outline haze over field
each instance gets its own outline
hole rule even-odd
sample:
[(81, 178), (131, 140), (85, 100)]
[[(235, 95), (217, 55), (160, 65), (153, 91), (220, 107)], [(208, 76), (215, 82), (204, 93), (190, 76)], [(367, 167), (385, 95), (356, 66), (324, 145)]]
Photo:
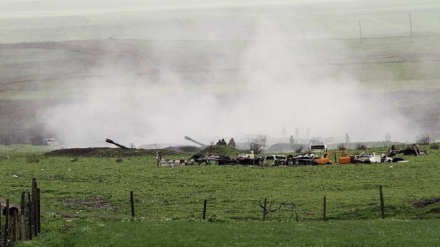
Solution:
[[(395, 56), (394, 51), (383, 54), (368, 51), (363, 45), (376, 46), (359, 38), (360, 25), (359, 18), (367, 19), (363, 35), (372, 37), (389, 36), (408, 36), (408, 12), (413, 12), (414, 16), (438, 18), (431, 11), (440, 10), (440, 4), (435, 1), (421, 1), (416, 4), (411, 1), (372, 2), (368, 1), (236, 1), (226, 2), (204, 1), (143, 1), (115, 2), (93, 1), (7, 1), (0, 2), (0, 34), (14, 33), (8, 37), (2, 36), (2, 43), (84, 40), (84, 44), (94, 39), (104, 40), (102, 50), (92, 51), (92, 56), (103, 55), (101, 60), (78, 72), (84, 75), (76, 100), (41, 110), (38, 116), (48, 132), (53, 133), (68, 146), (83, 146), (104, 145), (103, 140), (110, 138), (122, 144), (169, 143), (192, 144), (182, 138), (188, 136), (207, 144), (222, 138), (244, 142), (249, 140), (249, 135), (266, 135), (270, 138), (287, 142), (298, 128), (300, 138), (332, 137), (334, 141), (344, 141), (347, 132), (353, 142), (385, 140), (386, 133), (390, 133), (393, 141), (414, 141), (417, 134), (430, 132), (408, 112), (407, 105), (417, 105), (421, 97), (407, 97), (413, 93), (378, 89), (376, 84), (368, 85), (356, 64), (376, 64)], [(379, 84), (390, 89), (394, 83), (399, 90), (400, 71), (380, 72), (387, 75)], [(411, 38), (409, 47), (415, 51), (407, 50), (398, 56), (410, 56), (418, 50), (417, 41)], [(413, 29), (424, 35), (433, 33), (419, 22)], [(437, 78), (428, 89), (438, 90)], [(426, 62), (427, 56), (418, 56), (415, 60)], [(69, 50), (77, 55), (86, 56), (81, 52)], [(417, 88), (422, 94), (426, 88)], [(71, 59), (67, 53), (64, 59)]]

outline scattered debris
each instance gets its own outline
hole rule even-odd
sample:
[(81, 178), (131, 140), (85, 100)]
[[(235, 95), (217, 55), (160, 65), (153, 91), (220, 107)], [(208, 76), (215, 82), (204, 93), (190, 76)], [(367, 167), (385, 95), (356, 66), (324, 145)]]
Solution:
[(316, 154), (314, 153), (307, 153), (303, 154), (299, 154), (295, 156), (291, 155), (288, 156), (288, 159), (287, 164), (290, 165), (313, 165), (315, 164), (314, 161), (316, 157)]
[(206, 161), (210, 164), (212, 164), (211, 161), (215, 164), (220, 165), (237, 164), (237, 163), (236, 159), (231, 159), (229, 156), (225, 155), (212, 155), (212, 154), (207, 157), (206, 156)]
[(332, 154), (327, 152), (322, 155), (323, 156), (318, 156), (316, 153), (308, 152), (309, 153), (299, 154), (295, 156), (290, 155), (287, 161), (287, 164), (292, 165), (325, 165), (334, 163), (330, 160), (331, 155)]

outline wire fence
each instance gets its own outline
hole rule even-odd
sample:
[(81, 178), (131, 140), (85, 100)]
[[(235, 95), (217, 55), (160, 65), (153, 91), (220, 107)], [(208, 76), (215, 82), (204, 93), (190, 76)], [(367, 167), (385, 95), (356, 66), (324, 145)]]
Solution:
[[(197, 219), (211, 221), (226, 221), (230, 220), (235, 221), (245, 220), (260, 221), (272, 220), (281, 221), (314, 221), (318, 220), (325, 221), (329, 220), (346, 219), (343, 217), (357, 217), (353, 214), (358, 214), (359, 219), (363, 219), (366, 217), (370, 219), (378, 218), (385, 219), (387, 216), (387, 208), (382, 185), (378, 185), (375, 198), (368, 202), (363, 209), (352, 207), (347, 215), (341, 216), (346, 213), (346, 202), (337, 201), (337, 199), (324, 195), (320, 201), (316, 201), (315, 207), (306, 209), (298, 203), (293, 201), (287, 201), (273, 200), (267, 197), (251, 202), (230, 202), (235, 205), (226, 205), (225, 202), (220, 202), (221, 206), (217, 205), (218, 201), (214, 199), (210, 199), (198, 200), (197, 204), (193, 204), (193, 206), (199, 208), (194, 211), (190, 209), (187, 213), (188, 219), (197, 220)], [(145, 203), (147, 200), (136, 195), (134, 191), (130, 191), (130, 216), (144, 218), (143, 212), (147, 212), (151, 204)], [(390, 216), (395, 216), (395, 212), (392, 211), (393, 206), (390, 205), (388, 212)], [(170, 218), (179, 219), (183, 215), (175, 215)], [(360, 216), (362, 210), (367, 211), (366, 215)], [(218, 215), (223, 215), (230, 218), (223, 218)], [(141, 213), (136, 213), (138, 208)], [(333, 200), (329, 205), (329, 201)]]

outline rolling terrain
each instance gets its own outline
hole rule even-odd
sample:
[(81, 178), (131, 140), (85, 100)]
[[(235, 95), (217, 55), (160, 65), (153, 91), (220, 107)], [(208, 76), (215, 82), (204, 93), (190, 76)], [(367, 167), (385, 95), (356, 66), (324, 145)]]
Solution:
[[(246, 135), (263, 134), (287, 144), (290, 135), (303, 140), (318, 137), (330, 137), (341, 144), (349, 133), (352, 144), (382, 143), (388, 136), (402, 148), (422, 136), (429, 135), (432, 142), (440, 139), (439, 95), (440, 91), (440, 31), (439, 3), (433, 0), (365, 1), (250, 1), (218, 2), (205, 0), (173, 1), (84, 1), (5, 0), (0, 2), (0, 136), (1, 202), (7, 199), (18, 205), (22, 191), (29, 191), (31, 179), (36, 178), (41, 189), (42, 234), (31, 241), (19, 242), (16, 246), (101, 246), (105, 245), (198, 246), (432, 246), (439, 242), (438, 145), (425, 145), (429, 155), (405, 157), (406, 163), (361, 164), (314, 166), (287, 166), (203, 165), (166, 167), (156, 166), (156, 150), (107, 148), (104, 139), (110, 138), (126, 146), (139, 146), (143, 144), (182, 143), (184, 135), (206, 144), (234, 137), (237, 143), (246, 143)], [(193, 153), (164, 149), (164, 159), (186, 159)], [(56, 138), (65, 148), (40, 146), (45, 138)], [(266, 197), (272, 209), (263, 223), (261, 203)], [(379, 187), (385, 191), (384, 220), (380, 215)], [(130, 215), (129, 193), (134, 191), (136, 216)], [(208, 202), (207, 219), (201, 219), (204, 199)], [(385, 153), (389, 147), (381, 146), (365, 152)], [(323, 222), (323, 197), (327, 202), (327, 222)], [(229, 155), (234, 156), (243, 151), (233, 149)], [(361, 150), (349, 149), (349, 154), (359, 154)]]
[[(265, 4), (246, 1), (233, 6), (199, 3), (187, 8), (177, 5), (167, 10), (171, 5), (157, 5), (158, 9), (141, 6), (131, 2), (116, 12), (117, 3), (112, 3), (101, 10), (87, 8), (85, 3), (79, 2), (73, 8), (78, 15), (46, 2), (26, 17), (5, 16), (0, 22), (0, 30), (3, 34), (0, 45), (0, 122), (0, 139), (3, 144), (25, 143), (39, 144), (41, 139), (54, 137), (67, 145), (83, 146), (98, 145), (105, 134), (114, 136), (126, 143), (137, 143), (181, 140), (183, 134), (191, 133), (199, 121), (192, 123), (197, 111), (208, 119), (224, 116), (225, 120), (217, 124), (218, 135), (245, 135), (251, 133), (265, 133), (276, 137), (286, 125), (288, 134), (292, 133), (295, 126), (312, 131), (311, 136), (326, 136), (334, 133), (338, 137), (349, 131), (360, 141), (382, 141), (385, 132), (395, 128), (394, 138), (398, 141), (411, 142), (419, 135), (429, 135), (438, 140), (440, 119), (437, 113), (439, 88), (440, 34), (436, 32), (435, 1), (425, 1), (418, 4), (403, 2), (397, 7), (391, 3), (356, 4), (348, 1), (306, 3), (295, 1), (279, 4)], [(187, 125), (179, 132), (154, 136), (151, 132), (161, 132), (160, 128), (171, 129), (172, 125), (148, 123), (152, 121), (170, 121), (170, 116), (157, 115), (157, 109), (161, 108), (178, 118), (186, 118), (177, 111), (169, 109), (188, 104), (179, 111), (186, 112)], [(268, 118), (276, 118), (282, 114), (295, 116), (279, 118), (277, 124), (262, 123), (251, 128), (259, 118), (248, 118), (241, 128), (226, 125), (227, 119), (245, 118), (244, 112), (260, 112)], [(330, 121), (326, 126), (310, 123), (296, 116), (302, 112), (322, 112), (324, 104), (329, 104), (323, 117)], [(376, 126), (377, 134), (361, 135), (365, 125), (356, 122), (363, 111), (363, 119), (382, 119)], [(110, 111), (114, 112), (95, 121), (97, 125), (85, 130), (78, 127), (88, 125), (88, 116)], [(278, 98), (278, 104), (266, 90), (284, 91)], [(44, 16), (43, 6), (59, 11), (53, 16)], [(109, 122), (113, 122), (104, 134), (92, 135)], [(211, 135), (208, 130), (191, 134), (201, 139)], [(175, 98), (179, 100), (161, 106), (155, 105), (158, 101)], [(80, 138), (70, 138), (64, 129), (74, 129)], [(126, 136), (117, 132), (127, 125), (133, 131)], [(13, 3), (5, 2), (4, 6), (9, 8), (15, 11)], [(307, 95), (311, 95), (314, 103), (309, 105)], [(319, 122), (319, 118), (310, 118), (312, 122)], [(250, 101), (255, 101), (249, 106), (243, 106)]]

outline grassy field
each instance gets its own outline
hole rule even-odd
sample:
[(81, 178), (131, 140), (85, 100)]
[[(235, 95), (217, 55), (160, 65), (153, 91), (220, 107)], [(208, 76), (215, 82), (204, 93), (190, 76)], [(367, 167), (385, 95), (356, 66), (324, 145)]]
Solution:
[[(34, 242), (37, 246), (89, 246), (103, 243), (116, 245), (122, 241), (136, 245), (144, 241), (152, 241), (152, 246), (189, 245), (194, 246), (231, 245), (250, 246), (254, 243), (265, 243), (269, 245), (342, 246), (350, 243), (355, 246), (394, 246), (394, 242), (404, 246), (431, 246), (439, 237), (434, 234), (440, 210), (439, 203), (423, 203), (438, 198), (437, 181), (439, 173), (437, 162), (439, 155), (438, 149), (428, 149), (429, 155), (416, 157), (406, 155), (407, 163), (399, 163), (285, 167), (224, 166), (210, 165), (174, 167), (159, 167), (155, 166), (154, 151), (140, 156), (114, 149), (105, 149), (89, 157), (77, 155), (56, 157), (44, 155), (47, 149), (35, 149), (28, 146), (10, 146), (0, 150), (0, 163), (3, 199), (9, 198), (14, 205), (18, 203), (21, 192), (30, 190), (31, 179), (36, 178), (41, 192), (43, 235)], [(379, 184), (383, 186), (386, 220), (380, 220)], [(272, 210), (263, 224), (260, 205), (266, 197)], [(135, 218), (132, 218), (129, 201), (130, 191), (134, 191)], [(317, 223), (323, 220), (323, 196), (327, 199), (327, 223)], [(169, 153), (165, 158), (186, 159), (190, 155)], [(207, 200), (206, 220), (202, 220), (203, 200)], [(426, 237), (422, 240), (413, 238), (416, 233)], [(386, 147), (369, 151), (384, 152)], [(351, 150), (353, 154), (360, 151)]]
[(374, 220), (370, 221), (352, 221), (295, 223), (285, 222), (247, 222), (231, 224), (227, 223), (197, 222), (165, 221), (156, 222), (146, 221), (133, 221), (107, 222), (85, 221), (77, 222), (72, 230), (63, 234), (48, 234), (33, 241), (32, 245), (25, 242), (17, 244), (17, 246), (118, 246), (124, 245), (137, 246), (266, 246), (406, 246), (410, 247), (417, 246), (437, 246), (439, 239), (438, 233), (439, 227), (437, 220), (420, 220), (416, 221), (402, 220)]
[[(274, 167), (270, 168), (239, 166), (189, 166), (169, 168), (157, 167), (153, 155), (146, 157), (123, 157), (121, 162), (116, 162), (117, 157), (48, 157), (29, 154), (24, 157), (10, 158), (2, 158), (2, 180), (9, 188), (3, 191), (3, 196), (18, 202), (21, 191), (25, 191), (33, 177), (37, 178), (42, 194), (42, 201), (45, 213), (80, 218), (111, 218), (120, 219), (130, 216), (129, 194), (132, 190), (135, 195), (136, 215), (154, 220), (173, 219), (191, 220), (200, 218), (204, 200), (208, 200), (208, 211), (207, 218), (223, 221), (261, 220), (262, 216), (259, 205), (266, 197), (277, 209), (283, 202), (296, 204), (295, 213), (288, 206), (268, 216), (270, 220), (293, 221), (297, 215), (301, 221), (318, 220), (322, 219), (322, 205), (323, 195), (328, 199), (328, 219), (375, 219), (379, 217), (379, 185), (383, 185), (388, 216), (407, 219), (436, 217), (436, 208), (414, 208), (413, 203), (426, 199), (437, 197), (435, 187), (438, 174), (435, 160), (437, 155), (435, 150), (429, 156), (415, 157), (408, 157), (409, 163), (400, 163), (344, 166), (336, 165), (320, 167), (313, 166), (299, 167)], [(189, 158), (183, 154), (178, 159)]]
[[(65, 135), (82, 136), (96, 144), (108, 136), (118, 141), (132, 132), (137, 135), (167, 131), (164, 126), (178, 129), (184, 126), (164, 124), (170, 122), (162, 113), (175, 114), (174, 119), (196, 119), (185, 132), (200, 128), (201, 115), (209, 126), (224, 106), (223, 114), (239, 107), (241, 115), (229, 115), (233, 124), (247, 128), (244, 114), (278, 112), (273, 122), (281, 122), (284, 116), (308, 112), (315, 115), (324, 111), (323, 126), (334, 124), (346, 128), (339, 119), (355, 116), (372, 105), (370, 124), (353, 121), (361, 132), (371, 129), (383, 131), (376, 121), (385, 116), (409, 119), (409, 135), (430, 134), (435, 141), (439, 137), (438, 97), (440, 90), (440, 40), (439, 3), (433, 0), (413, 1), (291, 1), (282, 5), (244, 0), (232, 5), (194, 0), (186, 1), (186, 6), (168, 1), (164, 5), (109, 1), (105, 5), (88, 1), (23, 1), (3, 1), (0, 6), (0, 115), (0, 158), (0, 202), (10, 199), (12, 204), (18, 204), (22, 191), (30, 191), (32, 178), (36, 178), (41, 191), (43, 234), (32, 242), (21, 242), (18, 246), (121, 246), (243, 246), (436, 246), (440, 240), (437, 234), (440, 209), (438, 201), (439, 151), (426, 146), (429, 156), (407, 157), (408, 163), (399, 163), (288, 167), (223, 166), (209, 165), (173, 167), (157, 167), (154, 150), (144, 153), (122, 153), (117, 149), (104, 149), (88, 154), (44, 155), (53, 148), (25, 144), (41, 145), (44, 138), (70, 139)], [(301, 126), (301, 117), (293, 117), (282, 123), (291, 128), (300, 127), (303, 136), (308, 126)], [(383, 186), (386, 220), (380, 219), (379, 185)], [(263, 223), (260, 204), (266, 197), (272, 210)], [(354, 91), (360, 99), (368, 98), (362, 104), (342, 100)], [(190, 154), (168, 152), (165, 159), (186, 159)], [(134, 194), (135, 218), (131, 217), (129, 198), (131, 190)], [(322, 222), (324, 195), (327, 201), (327, 222)], [(206, 220), (202, 220), (203, 200), (207, 200)], [(213, 102), (221, 102), (207, 112), (201, 109)], [(379, 147), (367, 151), (384, 152), (389, 147)], [(159, 130), (148, 124), (163, 121)], [(309, 104), (312, 97), (326, 99)], [(171, 103), (176, 96), (183, 100)], [(358, 107), (347, 111), (353, 103)], [(352, 155), (361, 151), (349, 150)], [(77, 145), (74, 137), (70, 145)]]

